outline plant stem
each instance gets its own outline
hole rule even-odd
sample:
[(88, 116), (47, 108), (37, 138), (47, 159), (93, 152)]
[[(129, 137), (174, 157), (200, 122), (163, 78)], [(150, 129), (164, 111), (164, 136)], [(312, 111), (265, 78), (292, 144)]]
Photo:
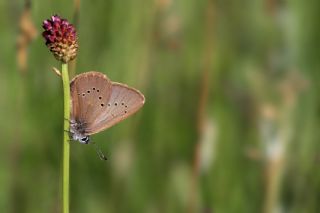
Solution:
[(63, 83), (64, 103), (64, 127), (63, 136), (64, 134), (63, 141), (63, 172), (62, 193), (62, 197), (63, 201), (62, 210), (63, 213), (69, 213), (69, 172), (70, 154), (69, 133), (70, 109), (70, 85), (69, 81), (68, 64), (66, 63), (62, 63), (62, 79)]

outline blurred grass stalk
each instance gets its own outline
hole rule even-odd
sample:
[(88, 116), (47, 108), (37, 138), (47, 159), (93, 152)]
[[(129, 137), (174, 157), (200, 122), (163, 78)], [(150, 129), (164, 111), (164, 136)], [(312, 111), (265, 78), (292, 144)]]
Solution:
[[(80, 0), (74, 0), (74, 5), (73, 20), (73, 24), (76, 29), (79, 29), (79, 21), (80, 5)], [(71, 77), (71, 78), (75, 76), (76, 72), (76, 70), (77, 58), (73, 59), (75, 60), (70, 61), (68, 65), (69, 65), (69, 74)]]
[(26, 73), (28, 66), (28, 48), (33, 40), (37, 37), (38, 32), (33, 22), (31, 15), (31, 0), (25, 0), (24, 6), (20, 16), (19, 23), (19, 34), (18, 34), (16, 46), (17, 50), (17, 65), (20, 72), (24, 74)]
[(279, 203), (283, 176), (285, 169), (288, 152), (289, 144), (292, 140), (293, 121), (295, 112), (297, 93), (292, 91), (293, 82), (283, 82), (281, 86), (284, 88), (280, 92), (284, 101), (278, 108), (275, 104), (266, 104), (262, 106), (261, 119), (261, 134), (264, 147), (266, 164), (265, 166), (266, 184), (264, 211), (266, 213), (277, 212), (281, 211), (281, 204)]
[(69, 136), (69, 132), (70, 110), (70, 88), (69, 81), (68, 64), (66, 63), (62, 63), (62, 79), (63, 83), (64, 103), (64, 131), (63, 136), (64, 134), (63, 141), (63, 170), (62, 195), (63, 203), (62, 208), (62, 212), (64, 213), (68, 213), (69, 211), (69, 178), (70, 156), (70, 151)]
[(204, 162), (203, 163), (204, 156), (203, 147), (205, 144), (204, 138), (206, 138), (209, 122), (207, 108), (209, 96), (209, 90), (212, 79), (210, 77), (210, 72), (212, 68), (213, 48), (214, 26), (214, 7), (213, 3), (209, 1), (205, 12), (204, 21), (205, 25), (204, 29), (203, 62), (203, 66), (200, 81), (199, 99), (197, 111), (197, 140), (195, 144), (194, 151), (192, 170), (192, 182), (189, 206), (189, 212), (198, 212), (200, 207), (199, 201), (199, 179), (201, 166)]

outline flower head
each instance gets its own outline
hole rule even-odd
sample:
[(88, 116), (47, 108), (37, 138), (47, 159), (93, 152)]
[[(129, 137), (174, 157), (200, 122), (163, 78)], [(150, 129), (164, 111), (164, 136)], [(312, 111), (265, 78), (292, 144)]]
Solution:
[(42, 34), (45, 39), (47, 47), (48, 47), (55, 57), (58, 60), (66, 63), (72, 60), (76, 57), (78, 47), (76, 31), (73, 25), (69, 23), (66, 19), (63, 19), (57, 15), (53, 15), (50, 19), (44, 21), (42, 26), (44, 30)]

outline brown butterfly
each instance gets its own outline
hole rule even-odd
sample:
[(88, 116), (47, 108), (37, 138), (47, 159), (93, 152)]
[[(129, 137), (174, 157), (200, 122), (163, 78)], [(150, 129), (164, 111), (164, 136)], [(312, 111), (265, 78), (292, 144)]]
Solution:
[(90, 135), (100, 132), (110, 127), (127, 118), (139, 110), (144, 105), (145, 99), (143, 94), (139, 91), (124, 84), (110, 81), (107, 76), (99, 72), (92, 71), (80, 74), (73, 78), (70, 84), (71, 96), (71, 107), (70, 130), (70, 136), (72, 140), (76, 140), (84, 144), (90, 144)]

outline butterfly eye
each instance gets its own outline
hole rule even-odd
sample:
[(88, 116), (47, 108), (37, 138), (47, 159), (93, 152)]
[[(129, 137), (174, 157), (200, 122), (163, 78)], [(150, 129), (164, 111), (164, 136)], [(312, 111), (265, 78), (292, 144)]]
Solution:
[(88, 142), (89, 144), (89, 137), (84, 137), (80, 139), (81, 141), (82, 142), (87, 144)]

